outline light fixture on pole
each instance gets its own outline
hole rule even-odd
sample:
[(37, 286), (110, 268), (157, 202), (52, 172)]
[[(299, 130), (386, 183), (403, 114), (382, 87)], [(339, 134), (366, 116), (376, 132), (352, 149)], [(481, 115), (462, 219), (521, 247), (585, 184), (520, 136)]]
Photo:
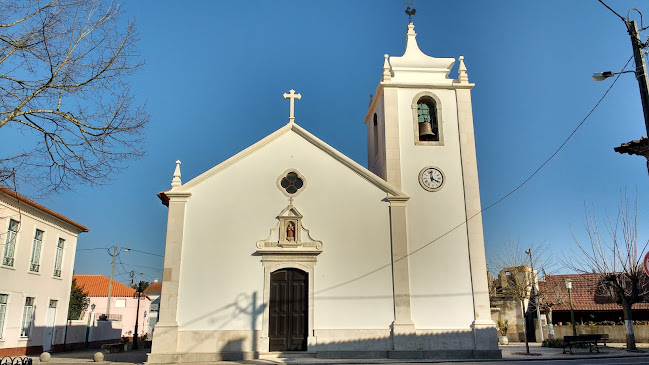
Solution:
[(574, 318), (574, 314), (572, 298), (571, 294), (572, 284), (572, 280), (568, 278), (569, 279), (565, 279), (565, 284), (568, 291), (569, 297), (570, 308), (571, 316), (571, 320), (573, 332), (573, 336), (577, 336), (575, 319)]
[[(114, 274), (115, 260), (117, 255), (122, 252), (128, 252), (131, 250), (127, 248), (121, 248), (118, 253), (117, 247), (116, 243), (113, 248), (112, 258), (111, 275), (109, 281), (108, 293), (107, 302), (106, 316), (106, 320), (109, 320), (110, 312), (110, 308), (112, 292), (113, 280)], [(109, 255), (111, 255), (109, 249)]]
[(607, 78), (620, 74), (628, 73), (632, 73), (635, 71), (628, 70), (630, 71), (625, 71), (616, 73), (611, 71), (597, 72), (593, 74), (592, 78), (596, 81), (602, 81), (606, 79)]

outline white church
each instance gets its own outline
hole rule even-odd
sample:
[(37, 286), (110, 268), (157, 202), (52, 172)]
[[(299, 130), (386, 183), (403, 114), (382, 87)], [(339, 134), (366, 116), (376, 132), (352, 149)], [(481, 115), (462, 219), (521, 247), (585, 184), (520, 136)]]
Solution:
[(490, 314), (471, 99), (472, 88), (462, 56), (459, 60), (456, 79), (448, 77), (457, 60), (426, 56), (418, 47), (413, 23), (409, 23), (404, 56), (385, 57), (382, 76), (364, 121), (367, 126), (368, 168), (363, 167), (295, 123), (294, 104), (301, 96), (292, 90), (283, 96), (290, 102), (289, 123), (263, 139), (186, 183), (181, 182), (180, 161), (176, 163), (170, 190), (159, 193), (168, 213), (160, 318), (155, 328), (148, 364), (201, 362), (278, 357), (357, 358), (501, 358), (496, 330)]

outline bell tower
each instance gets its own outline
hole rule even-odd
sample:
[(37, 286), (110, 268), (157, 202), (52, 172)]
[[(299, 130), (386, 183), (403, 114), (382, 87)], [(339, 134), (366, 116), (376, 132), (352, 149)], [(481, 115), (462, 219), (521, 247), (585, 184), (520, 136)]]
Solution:
[[(407, 28), (405, 53), (399, 57), (384, 55), (382, 75), (366, 116), (369, 170), (404, 192), (410, 199), (405, 203), (407, 232), (406, 244), (409, 275), (409, 297), (412, 320), (417, 331), (428, 328), (440, 328), (440, 323), (449, 323), (449, 328), (457, 326), (471, 326), (475, 339), (475, 350), (494, 348), (495, 331), (490, 316), (480, 198), (470, 89), (475, 85), (469, 82), (463, 56), (458, 58), (457, 79), (448, 77), (456, 62), (456, 58), (435, 58), (422, 53), (417, 43), (414, 23), (410, 22)], [(449, 294), (450, 288), (472, 296), (471, 300), (461, 302)], [(461, 322), (451, 324), (448, 319), (452, 316)], [(431, 315), (431, 308), (443, 311)]]

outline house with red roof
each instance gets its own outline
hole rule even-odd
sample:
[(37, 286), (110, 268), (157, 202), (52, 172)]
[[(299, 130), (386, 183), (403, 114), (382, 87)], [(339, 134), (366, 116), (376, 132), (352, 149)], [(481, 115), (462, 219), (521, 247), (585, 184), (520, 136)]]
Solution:
[(150, 311), (148, 317), (148, 324), (147, 333), (152, 334), (153, 332), (153, 328), (157, 322), (159, 315), (160, 297), (162, 290), (162, 283), (155, 278), (154, 282), (149, 285), (144, 291), (145, 294), (150, 297), (151, 301)]
[[(540, 290), (546, 302), (552, 305), (552, 324), (571, 322), (570, 311), (570, 297), (565, 283), (568, 278), (572, 282), (571, 287), (572, 305), (576, 322), (581, 323), (609, 321), (622, 322), (623, 318), (622, 307), (605, 295), (601, 288), (598, 274), (570, 274), (566, 275), (546, 275), (543, 281), (539, 282)], [(632, 305), (632, 315), (634, 321), (644, 321), (649, 320), (649, 302), (645, 299), (641, 302)]]
[[(74, 275), (77, 284), (84, 292), (88, 293), (90, 304), (82, 319), (86, 321), (91, 312), (95, 312), (93, 317), (111, 321), (121, 321), (122, 337), (132, 337), (135, 330), (136, 320), (138, 325), (138, 335), (142, 336), (147, 333), (148, 323), (148, 315), (150, 310), (151, 298), (145, 294), (141, 295), (139, 299), (139, 309), (138, 306), (138, 296), (135, 289), (118, 281), (113, 280), (110, 301), (108, 295), (110, 280), (107, 276), (101, 275)], [(106, 315), (108, 308), (110, 302), (109, 315)]]

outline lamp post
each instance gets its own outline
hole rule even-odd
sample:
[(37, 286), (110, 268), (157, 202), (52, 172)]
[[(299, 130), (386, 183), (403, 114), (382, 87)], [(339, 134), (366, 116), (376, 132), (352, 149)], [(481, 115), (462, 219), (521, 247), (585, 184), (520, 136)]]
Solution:
[(535, 298), (534, 302), (536, 309), (537, 320), (539, 329), (540, 336), (539, 338), (540, 342), (544, 342), (543, 329), (541, 322), (540, 310), (539, 305), (539, 295), (537, 289), (537, 277), (534, 272), (532, 255), (530, 247), (525, 253), (529, 255), (531, 267), (532, 281), (532, 290), (534, 290)]
[(565, 279), (565, 284), (568, 291), (569, 297), (570, 309), (571, 315), (571, 319), (573, 331), (573, 336), (577, 336), (575, 319), (574, 318), (574, 313), (572, 299), (571, 293), (572, 285), (572, 280), (570, 279)]
[(134, 292), (134, 298), (137, 298), (136, 317), (135, 327), (134, 331), (133, 340), (133, 345), (132, 349), (135, 350), (139, 349), (138, 344), (138, 328), (139, 312), (140, 300), (142, 292), (142, 285), (138, 284), (135, 294)]
[[(117, 245), (115, 244), (113, 248), (112, 259), (111, 274), (109, 282), (108, 294), (107, 303), (106, 316), (106, 320), (109, 320), (112, 290), (114, 273), (115, 261), (117, 255), (122, 252), (128, 252), (131, 250), (127, 248), (120, 249), (118, 253), (117, 249)], [(110, 249), (109, 251), (109, 256), (110, 254)]]

